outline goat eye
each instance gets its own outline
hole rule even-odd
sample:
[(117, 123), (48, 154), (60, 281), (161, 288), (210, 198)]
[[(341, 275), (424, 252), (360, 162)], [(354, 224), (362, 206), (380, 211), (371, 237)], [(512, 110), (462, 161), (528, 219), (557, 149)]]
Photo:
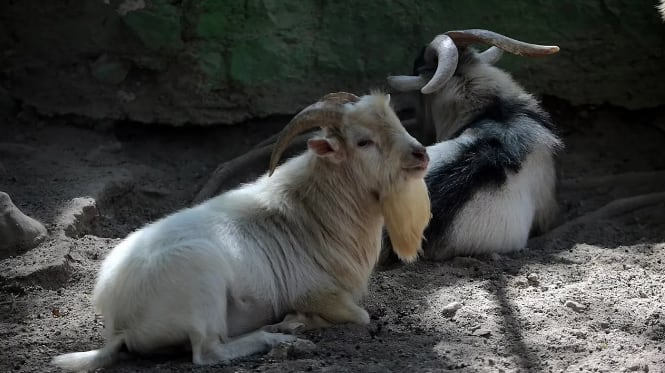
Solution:
[(373, 141), (368, 139), (365, 139), (358, 141), (357, 144), (358, 147), (366, 147), (373, 144)]

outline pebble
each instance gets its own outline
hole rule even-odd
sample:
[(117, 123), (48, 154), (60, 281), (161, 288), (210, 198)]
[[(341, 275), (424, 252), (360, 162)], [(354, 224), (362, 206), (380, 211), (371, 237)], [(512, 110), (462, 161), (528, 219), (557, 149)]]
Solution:
[(519, 278), (515, 280), (514, 285), (517, 287), (524, 288), (528, 287), (529, 284), (528, 281), (523, 278)]
[(587, 338), (587, 334), (585, 331), (577, 329), (573, 329), (575, 330), (571, 330), (571, 334), (579, 339), (585, 339)]
[(453, 317), (458, 310), (463, 306), (460, 302), (452, 302), (442, 308), (441, 313), (446, 316), (451, 317)]
[(540, 280), (538, 275), (535, 273), (531, 273), (527, 275), (527, 279), (528, 283), (532, 286), (537, 286), (540, 284)]
[(65, 234), (69, 237), (75, 238), (80, 237), (90, 232), (92, 223), (99, 214), (95, 199), (88, 197), (79, 197), (71, 200), (68, 205), (66, 211), (67, 213), (62, 215), (61, 220)]
[(471, 335), (475, 336), (486, 337), (486, 338), (490, 336), (491, 335), (491, 331), (487, 329), (482, 328), (478, 328), (471, 333)]
[(564, 303), (565, 307), (566, 307), (570, 308), (576, 312), (581, 312), (585, 310), (586, 308), (587, 307), (582, 304), (575, 301), (569, 300)]
[(268, 357), (278, 360), (284, 360), (292, 358), (296, 358), (305, 355), (309, 354), (316, 350), (316, 345), (311, 341), (306, 339), (302, 339), (298, 338), (295, 342), (287, 343), (283, 343), (275, 347), (269, 352)]
[(649, 365), (641, 362), (635, 362), (631, 364), (630, 364), (626, 370), (626, 371), (633, 372), (649, 372)]
[(105, 54), (95, 60), (94, 62), (90, 64), (90, 72), (94, 79), (104, 84), (117, 85), (124, 81), (131, 68), (131, 63), (116, 57)]

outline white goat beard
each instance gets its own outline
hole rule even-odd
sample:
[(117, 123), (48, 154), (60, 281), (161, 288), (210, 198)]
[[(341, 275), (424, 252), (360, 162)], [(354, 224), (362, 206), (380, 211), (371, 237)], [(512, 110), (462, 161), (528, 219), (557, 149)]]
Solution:
[(665, 20), (665, 0), (660, 0), (660, 2), (657, 8), (664, 22)]
[(403, 262), (414, 262), (422, 251), (422, 245), (423, 233), (431, 218), (429, 193), (423, 178), (409, 180), (404, 187), (383, 198), (381, 205), (387, 231), (394, 251)]

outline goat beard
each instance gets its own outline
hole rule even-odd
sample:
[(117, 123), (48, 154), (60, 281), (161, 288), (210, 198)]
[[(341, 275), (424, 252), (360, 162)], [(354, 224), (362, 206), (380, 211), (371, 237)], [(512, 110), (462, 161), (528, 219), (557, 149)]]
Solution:
[(403, 262), (414, 262), (422, 251), (422, 245), (423, 233), (431, 218), (431, 207), (428, 191), (424, 179), (419, 178), (407, 181), (403, 188), (399, 189), (384, 197), (381, 204), (385, 224), (391, 243), (392, 249)]

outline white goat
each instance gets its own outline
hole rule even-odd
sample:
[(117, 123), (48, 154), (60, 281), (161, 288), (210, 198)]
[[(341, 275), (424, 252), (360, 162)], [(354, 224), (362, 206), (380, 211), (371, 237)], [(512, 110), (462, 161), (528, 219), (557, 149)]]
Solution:
[[(106, 345), (101, 349), (57, 356), (52, 363), (68, 370), (94, 369), (112, 362), (124, 343), (129, 351), (148, 352), (166, 346), (190, 342), (194, 364), (217, 363), (263, 351), (279, 343), (294, 340), (293, 336), (277, 333), (325, 326), (335, 323), (369, 324), (369, 314), (356, 303), (366, 290), (368, 278), (378, 258), (383, 224), (382, 200), (393, 196), (412, 181), (422, 181), (428, 161), (426, 149), (405, 131), (389, 104), (390, 96), (376, 93), (359, 98), (351, 94), (341, 92), (326, 96), (297, 115), (284, 130), (273, 151), (270, 172), (256, 181), (164, 218), (130, 235), (111, 252), (102, 264), (93, 298), (98, 311), (104, 316)], [(272, 175), (281, 154), (296, 135), (314, 127), (323, 127), (323, 134), (308, 141), (308, 151), (286, 162)]]
[[(441, 260), (452, 256), (507, 252), (525, 248), (530, 234), (547, 230), (557, 215), (555, 157), (562, 144), (554, 132), (554, 126), (536, 98), (529, 94), (506, 73), (491, 65), (500, 59), (503, 50), (519, 55), (538, 56), (556, 53), (559, 47), (527, 44), (487, 30), (449, 31), (437, 36), (422, 52), (416, 61), (414, 76), (393, 76), (388, 78), (389, 85), (399, 91), (421, 90), (418, 123), (423, 125), (426, 137), (440, 142), (427, 148), (431, 162), (425, 179), (430, 193), (433, 217), (425, 233), (425, 258)], [(481, 54), (470, 48), (469, 44), (478, 42), (493, 45)], [(385, 249), (381, 262), (389, 263), (390, 251)]]

